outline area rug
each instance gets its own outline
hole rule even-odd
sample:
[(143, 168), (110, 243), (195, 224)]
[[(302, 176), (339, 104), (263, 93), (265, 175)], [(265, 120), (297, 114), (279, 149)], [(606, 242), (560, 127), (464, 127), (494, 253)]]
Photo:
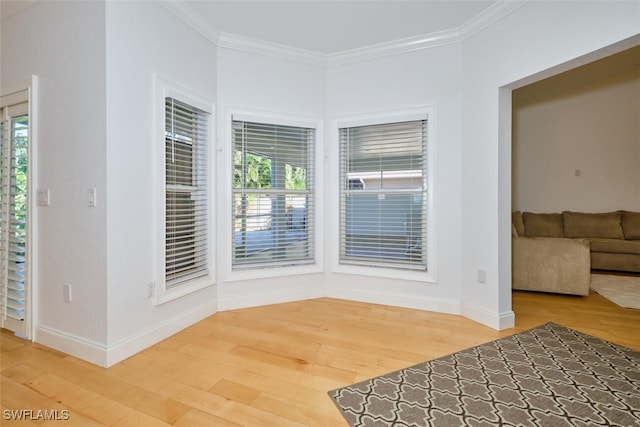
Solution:
[(616, 275), (598, 274), (591, 274), (591, 289), (606, 298), (620, 306), (627, 308), (640, 309), (640, 277)]
[(613, 344), (553, 323), (548, 324), (441, 358), (328, 392), (351, 427), (422, 426), (448, 427), (471, 426), (592, 426), (596, 425), (617, 426), (640, 426), (640, 352)]

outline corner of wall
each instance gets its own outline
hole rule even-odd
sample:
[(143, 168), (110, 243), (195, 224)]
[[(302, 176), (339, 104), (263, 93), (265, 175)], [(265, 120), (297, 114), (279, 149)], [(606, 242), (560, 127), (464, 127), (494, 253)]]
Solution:
[(513, 311), (501, 312), (492, 312), (478, 306), (463, 303), (461, 309), (462, 316), (497, 330), (501, 330), (513, 328), (515, 325), (515, 314)]
[(36, 331), (34, 341), (38, 343), (102, 367), (109, 367), (125, 359), (214, 314), (219, 310), (216, 302), (201, 305), (188, 312), (167, 320), (142, 332), (128, 337), (112, 345), (105, 345), (52, 328), (40, 325), (36, 326)]

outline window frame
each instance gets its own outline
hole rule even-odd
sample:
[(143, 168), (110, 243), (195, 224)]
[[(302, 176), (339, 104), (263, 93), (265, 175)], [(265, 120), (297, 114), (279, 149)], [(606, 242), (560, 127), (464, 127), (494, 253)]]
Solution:
[[(214, 194), (215, 190), (213, 144), (215, 132), (214, 123), (215, 104), (187, 89), (160, 77), (156, 77), (156, 118), (154, 144), (154, 150), (157, 161), (156, 167), (157, 189), (156, 199), (157, 203), (157, 239), (156, 243), (157, 253), (156, 279), (153, 288), (152, 296), (156, 305), (171, 301), (215, 284), (215, 213)], [(206, 259), (207, 273), (167, 286), (166, 263), (166, 195), (167, 191), (166, 178), (166, 150), (165, 121), (166, 107), (165, 103), (167, 98), (172, 98), (182, 103), (199, 110), (207, 114), (205, 121), (207, 129), (204, 152), (207, 158), (206, 188), (207, 231), (205, 236), (208, 253)]]
[[(426, 282), (437, 282), (437, 220), (434, 207), (435, 203), (436, 145), (437, 109), (433, 106), (419, 106), (398, 110), (375, 112), (334, 118), (332, 121), (333, 145), (338, 148), (332, 158), (333, 169), (332, 173), (336, 178), (334, 184), (336, 199), (332, 215), (335, 226), (332, 232), (332, 241), (336, 242), (331, 261), (332, 271), (339, 273), (381, 277)], [(426, 120), (426, 133), (427, 137), (426, 150), (426, 199), (425, 203), (427, 219), (425, 229), (427, 237), (425, 253), (427, 258), (427, 270), (384, 262), (359, 263), (342, 263), (340, 251), (341, 239), (341, 201), (344, 193), (340, 183), (341, 169), (341, 148), (340, 129), (354, 127), (413, 121)]]
[(315, 203), (322, 198), (322, 180), (323, 133), (322, 118), (244, 109), (230, 108), (225, 113), (225, 142), (221, 157), (224, 164), (219, 168), (225, 176), (219, 179), (223, 182), (224, 200), (225, 206), (223, 210), (221, 243), (226, 249), (221, 254), (224, 267), (224, 280), (229, 282), (262, 278), (289, 276), (322, 272), (323, 258), (321, 238), (322, 234), (323, 210), (315, 205), (313, 223), (308, 227), (315, 233), (312, 241), (314, 258), (308, 262), (278, 265), (265, 264), (238, 268), (234, 268), (233, 261), (233, 241), (234, 235), (233, 226), (233, 174), (234, 164), (233, 160), (234, 152), (233, 121), (241, 121), (271, 125), (276, 125), (309, 128), (315, 130), (315, 137), (312, 157), (314, 162), (312, 181), (314, 185), (311, 193)]

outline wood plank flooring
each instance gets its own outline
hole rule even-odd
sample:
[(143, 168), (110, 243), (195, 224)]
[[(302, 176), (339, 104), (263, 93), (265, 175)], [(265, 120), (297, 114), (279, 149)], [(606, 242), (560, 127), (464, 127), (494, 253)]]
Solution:
[[(516, 328), (500, 332), (458, 316), (326, 298), (218, 313), (150, 348), (108, 369), (101, 368), (75, 358), (17, 338), (3, 330), (0, 343), (1, 371), (0, 406), (3, 426), (178, 426), (347, 426), (326, 391), (534, 327), (551, 321), (640, 351), (640, 310), (623, 309), (594, 293), (585, 298), (515, 291), (513, 297), (513, 308), (516, 314)], [(35, 419), (19, 421), (6, 419), (9, 410), (29, 410), (68, 411), (67, 421)]]

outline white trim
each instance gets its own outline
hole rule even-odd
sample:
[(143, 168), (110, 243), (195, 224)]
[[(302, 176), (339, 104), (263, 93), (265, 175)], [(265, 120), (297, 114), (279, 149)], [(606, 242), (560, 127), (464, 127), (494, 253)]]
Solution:
[(327, 65), (331, 66), (340, 65), (420, 50), (461, 42), (481, 31), (531, 0), (516, 0), (512, 1), (498, 0), (486, 9), (459, 27), (412, 37), (400, 39), (327, 55), (326, 60)]
[(107, 347), (103, 344), (67, 333), (60, 330), (42, 325), (37, 325), (35, 329), (34, 341), (38, 343), (95, 364), (101, 366), (106, 367), (106, 357)]
[(187, 312), (160, 322), (152, 327), (124, 339), (112, 345), (108, 345), (106, 357), (106, 367), (111, 366), (175, 334), (218, 312), (218, 305), (216, 301), (207, 301), (203, 304), (198, 306)]
[(426, 105), (401, 109), (397, 109), (385, 111), (379, 111), (339, 117), (335, 118), (335, 127), (339, 128), (365, 126), (386, 123), (410, 121), (430, 119), (429, 115), (433, 113), (435, 107)]
[(219, 47), (263, 55), (311, 65), (322, 66), (327, 65), (327, 55), (284, 45), (230, 33), (221, 33), (217, 44)]
[(587, 53), (579, 57), (568, 60), (564, 62), (509, 83), (499, 88), (509, 89), (512, 91), (543, 80), (594, 62), (609, 56), (614, 55), (623, 51), (640, 45), (640, 33), (635, 35), (593, 51)]
[(449, 314), (460, 315), (461, 311), (460, 301), (456, 299), (446, 298), (420, 297), (413, 294), (403, 294), (391, 292), (373, 292), (368, 289), (347, 289), (343, 287), (327, 287), (325, 293), (326, 297), (355, 301), (386, 305), (405, 308), (422, 310)]
[(37, 309), (37, 299), (38, 267), (37, 256), (38, 252), (37, 245), (37, 218), (38, 212), (35, 195), (38, 176), (37, 157), (37, 89), (38, 81), (37, 76), (33, 75), (31, 77), (0, 87), (0, 108), (7, 107), (15, 103), (27, 103), (28, 127), (28, 185), (27, 192), (28, 198), (27, 231), (27, 243), (25, 281), (25, 308), (24, 324), (20, 325), (19, 321), (8, 319), (7, 326), (13, 324), (24, 327), (18, 334), (29, 340), (34, 340)]
[(499, 0), (478, 14), (462, 25), (456, 28), (381, 43), (330, 54), (325, 54), (235, 34), (219, 32), (207, 22), (190, 6), (182, 0), (155, 0), (161, 5), (196, 31), (215, 44), (220, 47), (242, 51), (319, 66), (334, 66), (440, 46), (463, 41), (481, 31), (525, 4), (531, 0)]
[[(186, 99), (190, 105), (203, 111), (211, 115), (214, 115), (215, 110), (213, 102), (202, 97), (191, 90), (156, 75), (155, 77), (156, 85), (156, 94), (158, 97), (157, 101), (161, 101), (161, 107), (163, 112), (162, 117), (164, 117), (164, 100), (166, 97), (170, 97), (178, 99)], [(164, 135), (164, 122), (160, 124), (162, 127), (162, 135)]]
[(515, 313), (512, 311), (501, 313), (490, 311), (476, 305), (465, 303), (461, 303), (461, 315), (472, 320), (497, 330), (502, 330), (512, 328), (515, 326)]
[(314, 128), (317, 132), (321, 124), (321, 119), (317, 118), (312, 118), (300, 116), (294, 116), (290, 114), (269, 112), (256, 110), (234, 110), (230, 109), (230, 121), (245, 121), (264, 124), (286, 126)]
[(321, 298), (325, 296), (321, 287), (315, 288), (300, 288), (284, 289), (273, 292), (260, 292), (245, 294), (238, 294), (228, 297), (219, 298), (218, 303), (218, 307), (220, 311), (225, 311), (253, 307), (291, 302), (295, 302), (312, 299)]
[(30, 203), (30, 240), (31, 250), (29, 262), (31, 265), (30, 269), (31, 279), (27, 289), (26, 308), (28, 314), (25, 320), (27, 323), (27, 338), (32, 340), (35, 335), (35, 326), (38, 320), (38, 285), (40, 282), (39, 267), (39, 243), (40, 239), (36, 238), (39, 234), (39, 212), (37, 208), (37, 199), (36, 195), (39, 178), (39, 172), (38, 123), (39, 119), (38, 114), (39, 109), (38, 98), (38, 77), (32, 74), (31, 79), (31, 85), (29, 89), (29, 139), (30, 179), (29, 185)]
[[(362, 114), (337, 117), (331, 121), (331, 147), (340, 147), (339, 129), (345, 127), (362, 126), (386, 123), (419, 120), (427, 120), (427, 243), (427, 271), (404, 268), (399, 265), (395, 268), (372, 267), (341, 264), (338, 250), (331, 250), (331, 272), (398, 279), (431, 283), (438, 282), (437, 237), (436, 195), (437, 191), (436, 179), (437, 137), (437, 108), (432, 105), (424, 105), (386, 111), (378, 111)], [(339, 209), (335, 209), (332, 213), (334, 227), (330, 230), (331, 242), (340, 242), (340, 228)], [(339, 149), (335, 149), (330, 162), (330, 175), (339, 176), (340, 170)], [(336, 197), (340, 198), (340, 190), (336, 182)]]
[[(10, 84), (4, 85), (0, 88), (0, 97), (4, 98), (0, 103), (0, 108), (11, 104), (17, 102), (24, 102), (24, 96), (20, 92), (30, 89), (34, 84), (35, 79), (36, 81), (36, 76), (32, 76), (32, 77), (19, 81)], [(18, 99), (6, 98), (16, 94), (20, 94)]]
[(103, 367), (109, 367), (137, 353), (214, 314), (218, 311), (217, 303), (206, 303), (186, 313), (161, 322), (153, 327), (124, 339), (114, 344), (109, 346), (42, 325), (36, 327), (35, 342), (55, 349)]
[(452, 30), (446, 30), (428, 34), (400, 39), (336, 53), (327, 55), (326, 58), (326, 64), (330, 66), (344, 65), (345, 64), (388, 56), (436, 47), (454, 43), (464, 40), (458, 29)]
[(380, 262), (380, 266), (371, 266), (343, 264), (339, 263), (339, 254), (336, 253), (333, 262), (332, 273), (336, 273), (374, 277), (382, 277), (392, 279), (429, 283), (437, 283), (437, 277), (429, 272), (409, 267), (404, 267), (400, 264), (394, 268), (394, 266), (387, 266)]
[[(220, 263), (223, 267), (223, 281), (230, 282), (275, 277), (303, 275), (323, 272), (323, 209), (319, 208), (319, 204), (323, 197), (323, 186), (318, 184), (323, 182), (324, 155), (323, 140), (323, 121), (320, 117), (303, 116), (278, 112), (271, 112), (230, 107), (226, 109), (224, 116), (224, 144), (217, 150), (222, 160), (220, 171), (222, 175), (220, 191), (217, 199), (222, 205), (222, 212), (220, 220), (220, 228), (222, 248), (219, 252)], [(278, 125), (305, 127), (315, 129), (314, 176), (314, 196), (316, 208), (314, 214), (314, 226), (315, 262), (305, 264), (279, 267), (266, 265), (254, 268), (241, 268), (233, 270), (233, 263), (231, 245), (233, 241), (233, 228), (228, 225), (233, 224), (232, 211), (232, 181), (233, 135), (232, 124), (233, 120), (239, 120)]]
[[(155, 227), (156, 231), (154, 244), (156, 248), (155, 265), (156, 278), (153, 282), (154, 294), (153, 302), (157, 305), (171, 301), (215, 284), (216, 274), (216, 205), (215, 201), (216, 187), (216, 180), (213, 166), (216, 162), (215, 155), (215, 138), (216, 134), (215, 119), (215, 104), (211, 101), (200, 96), (188, 89), (154, 74), (155, 93), (154, 110), (153, 156), (156, 160), (154, 174), (157, 180), (154, 189), (154, 198), (156, 202)], [(208, 273), (194, 280), (167, 289), (165, 285), (165, 273), (164, 268), (165, 250), (164, 234), (165, 226), (165, 159), (163, 145), (159, 142), (164, 141), (165, 123), (165, 97), (175, 98), (207, 113), (208, 139), (207, 143), (208, 167), (208, 195), (209, 199), (208, 214), (208, 249), (209, 253), (208, 268)]]
[(156, 0), (161, 6), (184, 22), (188, 26), (215, 44), (217, 44), (220, 34), (217, 29), (213, 27), (210, 23), (206, 21), (190, 6), (183, 0)]
[[(268, 266), (270, 265), (251, 267), (244, 267), (240, 269), (233, 270), (230, 263), (232, 262), (231, 255), (231, 250), (224, 252), (230, 254), (225, 259), (225, 267), (229, 263), (228, 268), (225, 268), (224, 282), (235, 282), (269, 278), (291, 276), (299, 276), (318, 273), (322, 273), (323, 271), (321, 266), (318, 262), (319, 255), (316, 253), (316, 263), (287, 266)], [(316, 235), (316, 243), (318, 239)]]

